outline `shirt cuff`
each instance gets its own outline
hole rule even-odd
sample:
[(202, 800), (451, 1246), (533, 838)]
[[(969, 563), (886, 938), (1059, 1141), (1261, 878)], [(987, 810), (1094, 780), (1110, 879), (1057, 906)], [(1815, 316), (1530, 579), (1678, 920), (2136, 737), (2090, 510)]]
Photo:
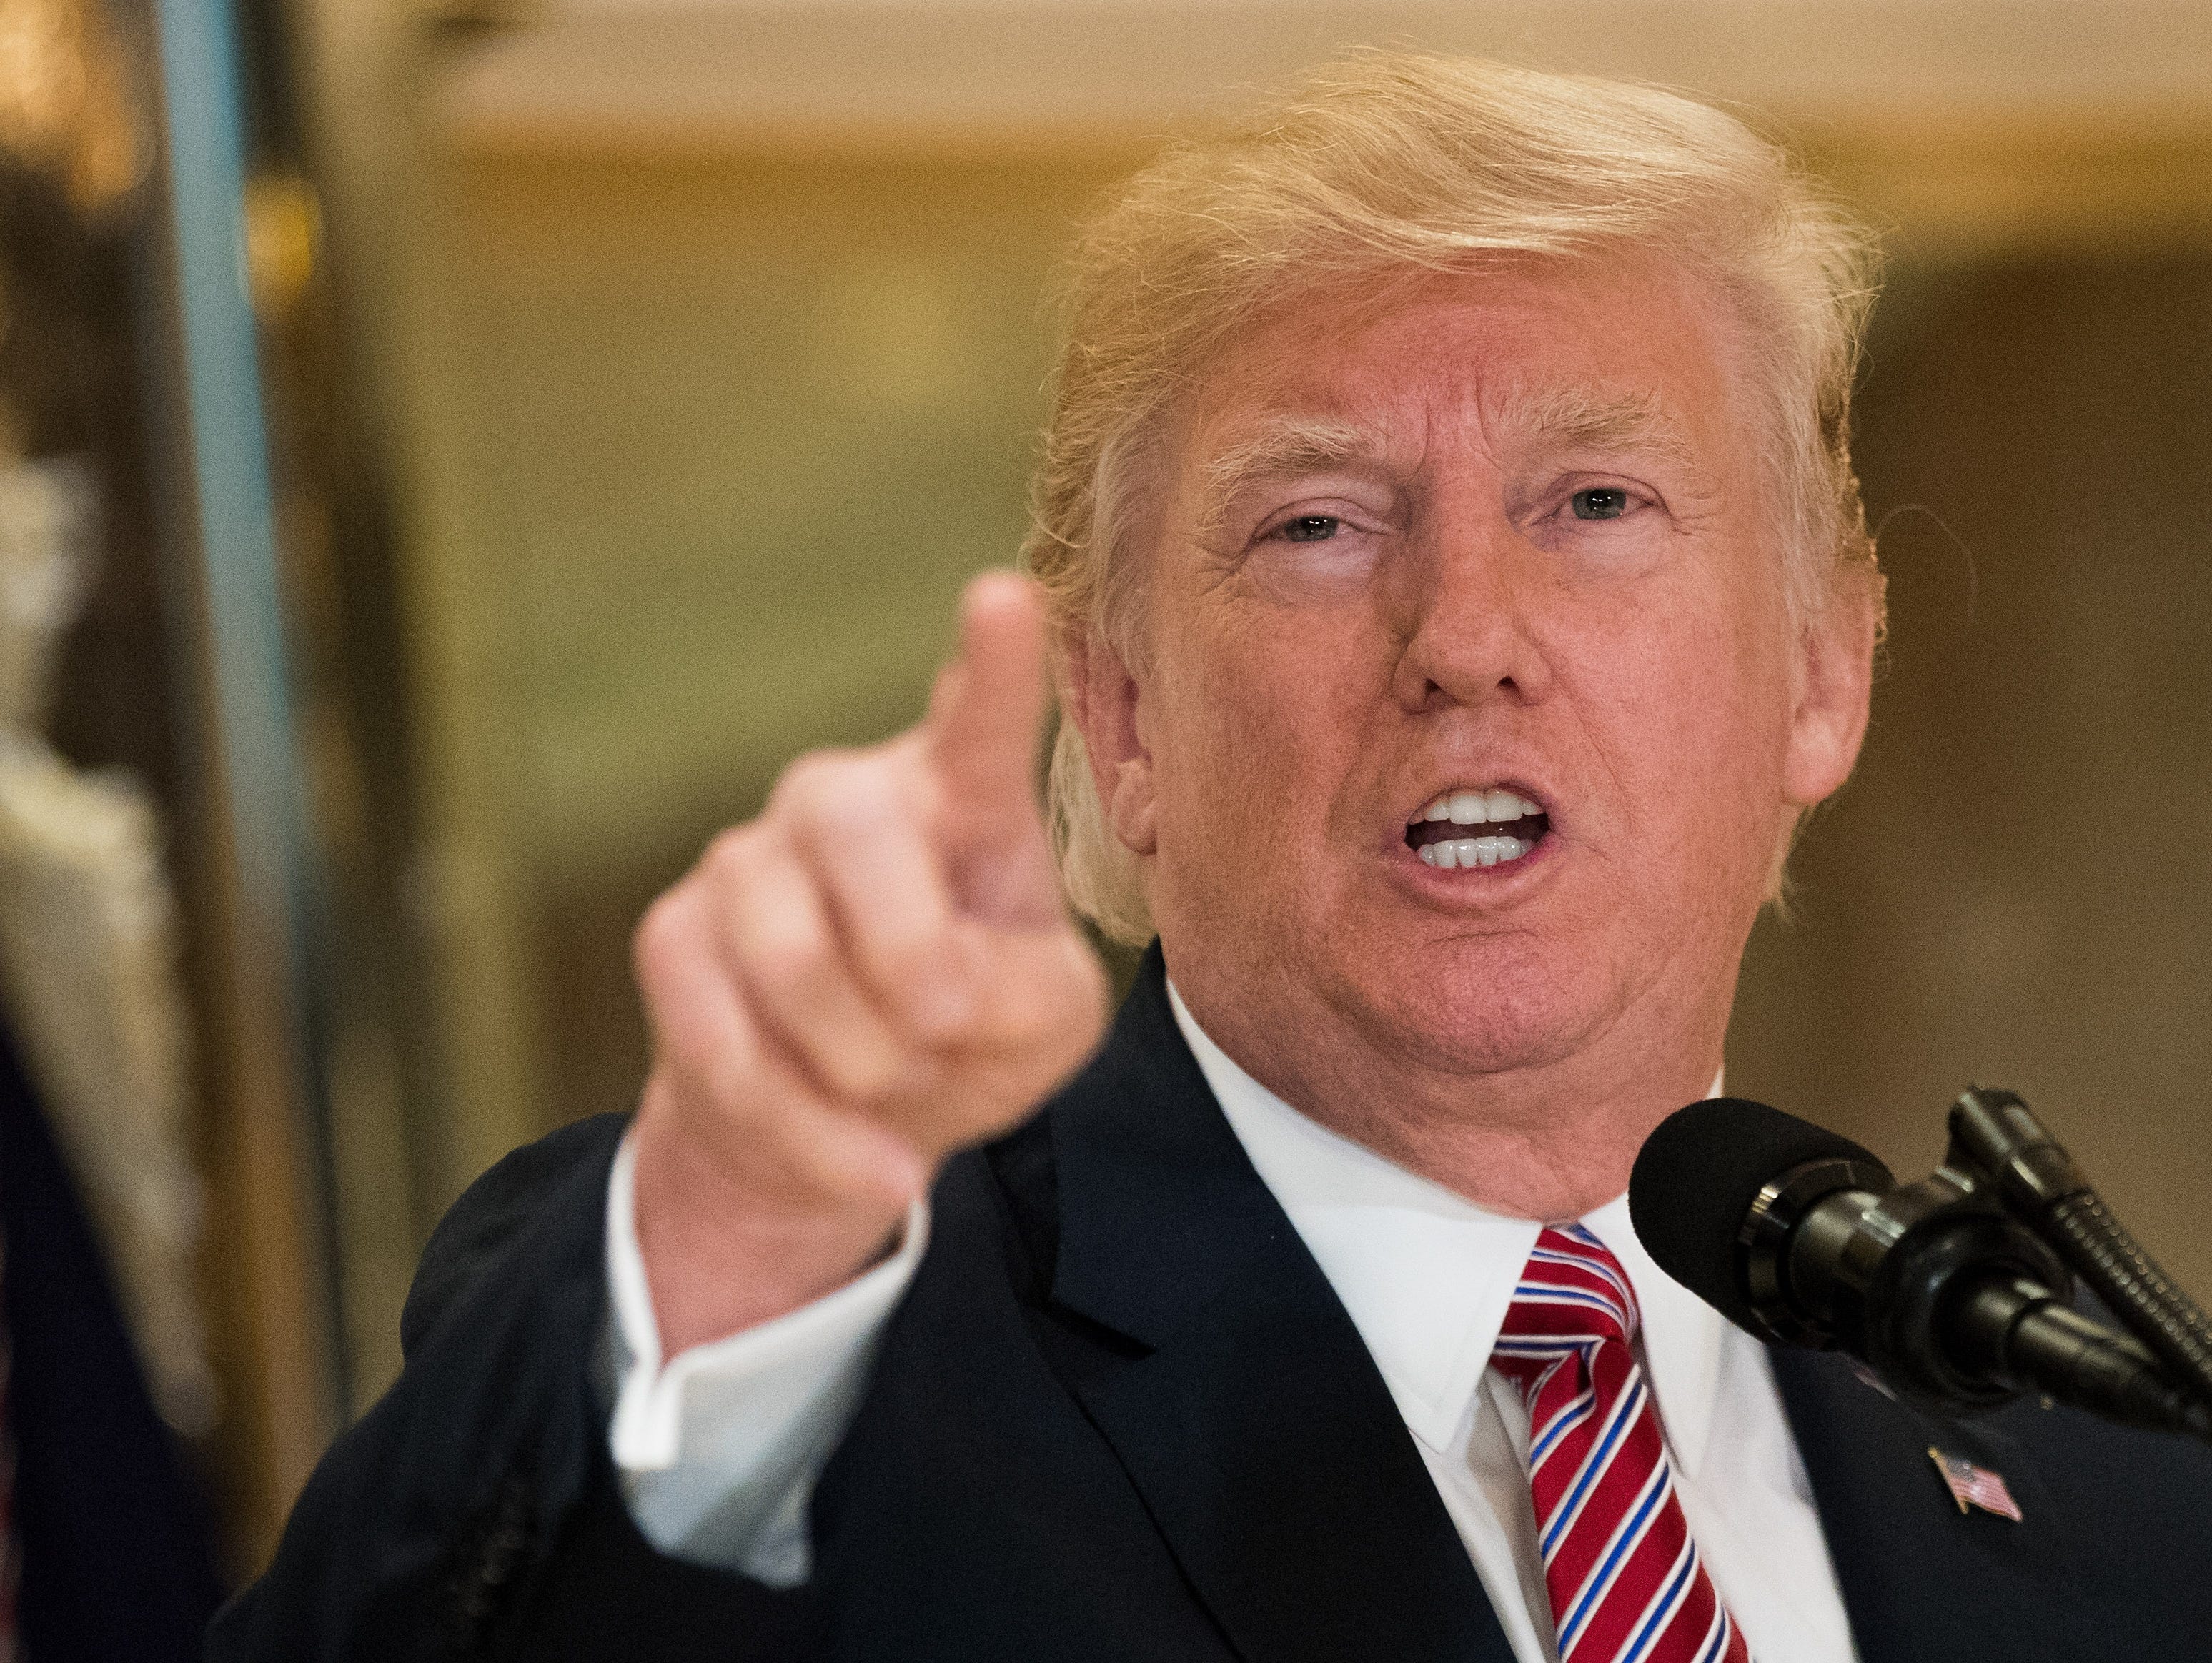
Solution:
[(608, 1329), (616, 1399), (608, 1436), (632, 1518), (655, 1548), (675, 1556), (787, 1587), (805, 1580), (811, 1558), (805, 1520), (814, 1481), (854, 1414), (879, 1332), (911, 1280), (927, 1243), (930, 1212), (922, 1199), (911, 1205), (896, 1253), (842, 1288), (773, 1320), (687, 1350), (665, 1363), (634, 1217), (634, 1151), (626, 1137), (612, 1164), (607, 1204), (606, 1257), (612, 1319)]

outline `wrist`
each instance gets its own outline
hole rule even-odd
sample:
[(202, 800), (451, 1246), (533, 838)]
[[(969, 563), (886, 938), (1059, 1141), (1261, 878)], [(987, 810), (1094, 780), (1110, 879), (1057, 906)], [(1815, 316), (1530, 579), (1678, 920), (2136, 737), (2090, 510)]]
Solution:
[(690, 1349), (773, 1320), (837, 1290), (896, 1249), (906, 1209), (877, 1197), (848, 1199), (764, 1189), (705, 1160), (658, 1117), (641, 1114), (633, 1131), (633, 1222), (665, 1361)]

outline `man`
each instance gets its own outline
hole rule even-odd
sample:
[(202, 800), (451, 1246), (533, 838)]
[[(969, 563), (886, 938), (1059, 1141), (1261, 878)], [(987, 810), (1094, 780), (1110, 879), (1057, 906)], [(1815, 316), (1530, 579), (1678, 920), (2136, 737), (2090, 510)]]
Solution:
[[(926, 721), (875, 751), (806, 759), (647, 916), (636, 955), (657, 1050), (635, 1121), (578, 1126), (511, 1157), (441, 1227), (409, 1307), (407, 1375), (318, 1472), (270, 1575), (216, 1625), (216, 1657), (689, 1656), (985, 1659), (1888, 1660), (2181, 1655), (2212, 1619), (2190, 1534), (2211, 1466), (2194, 1453), (2024, 1409), (1973, 1429), (1929, 1426), (1826, 1357), (1767, 1352), (1666, 1279), (1642, 1253), (1620, 1197), (1644, 1136), (1716, 1080), (1741, 949), (1802, 816), (1844, 782), (1863, 738), (1881, 594), (1844, 440), (1869, 264), (1860, 240), (1771, 149), (1729, 118), (1664, 94), (1485, 65), (1372, 56), (1319, 75), (1227, 135), (1170, 152), (1085, 234), (1023, 582), (979, 580)], [(1061, 908), (1061, 889), (1110, 936), (1157, 942), (1097, 1055), (1100, 973)], [(1954, 1511), (1929, 1446), (2003, 1474), (2022, 1519)], [(1028, 791), (1048, 648), (1062, 702), (1048, 835)]]

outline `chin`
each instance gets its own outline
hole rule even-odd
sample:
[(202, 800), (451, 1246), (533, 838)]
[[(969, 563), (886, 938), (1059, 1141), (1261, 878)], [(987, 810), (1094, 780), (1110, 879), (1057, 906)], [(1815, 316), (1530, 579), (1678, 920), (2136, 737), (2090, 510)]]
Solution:
[(1584, 1048), (1617, 1010), (1619, 988), (1588, 959), (1518, 937), (1468, 943), (1463, 951), (1386, 956), (1380, 962), (1347, 967), (1337, 996), (1358, 1010), (1359, 1023), (1410, 1060), (1438, 1071), (1475, 1074), (1545, 1066)]

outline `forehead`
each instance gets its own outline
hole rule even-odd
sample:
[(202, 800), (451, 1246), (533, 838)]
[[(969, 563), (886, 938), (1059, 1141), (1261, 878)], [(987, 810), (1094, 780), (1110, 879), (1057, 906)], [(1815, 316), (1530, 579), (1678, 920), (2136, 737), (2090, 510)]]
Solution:
[(1729, 456), (1744, 404), (1743, 343), (1735, 312), (1708, 282), (1661, 263), (1522, 262), (1464, 271), (1424, 274), (1290, 297), (1261, 312), (1218, 352), (1186, 410), (1184, 456), (1212, 467), (1237, 446), (1266, 442), (1271, 431), (1308, 430), (1320, 446), (1361, 436), (1369, 448), (1421, 447), (1465, 437), (1491, 443), (1531, 435), (1574, 444), (1630, 444), (1718, 461)]

